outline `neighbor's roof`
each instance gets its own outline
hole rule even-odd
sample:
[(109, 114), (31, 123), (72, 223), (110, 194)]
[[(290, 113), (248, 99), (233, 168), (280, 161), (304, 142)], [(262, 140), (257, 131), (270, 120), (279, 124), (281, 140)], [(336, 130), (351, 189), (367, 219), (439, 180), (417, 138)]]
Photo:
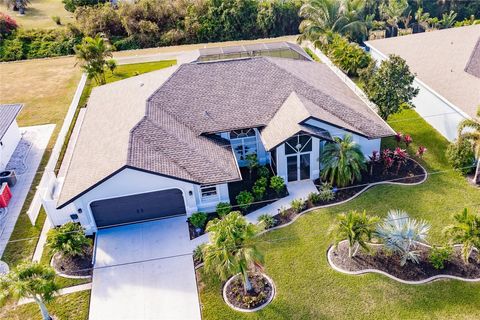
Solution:
[[(125, 165), (155, 173), (170, 176), (200, 184), (216, 184), (241, 179), (234, 155), (228, 143), (219, 137), (217, 133), (252, 127), (265, 128), (293, 91), (302, 99), (310, 113), (326, 118), (329, 122), (370, 138), (376, 138), (393, 135), (393, 130), (352, 91), (326, 66), (317, 62), (259, 57), (253, 58), (187, 64), (154, 72), (95, 88), (88, 103), (87, 112), (58, 203), (64, 205), (72, 199)], [(306, 126), (307, 132), (321, 133)]]
[(0, 104), (0, 139), (2, 139), (5, 134), (14, 120), (15, 120), (18, 114), (24, 106), (21, 104)]
[(479, 39), (480, 35), (480, 25), (472, 26), (453, 28), (437, 31), (371, 41), (366, 42), (368, 46), (379, 51), (385, 55), (396, 54), (405, 59), (413, 72), (417, 74), (419, 79), (450, 102), (470, 116), (475, 117), (477, 107), (480, 103), (480, 80), (478, 76), (480, 67)]
[(249, 45), (232, 46), (219, 47), (209, 48), (205, 48), (199, 49), (200, 59), (203, 57), (217, 55), (245, 54), (245, 55), (249, 54), (253, 52), (272, 51), (285, 49), (289, 49), (296, 52), (300, 55), (307, 60), (313, 60), (298, 44), (284, 41), (282, 42), (261, 43), (247, 44)]

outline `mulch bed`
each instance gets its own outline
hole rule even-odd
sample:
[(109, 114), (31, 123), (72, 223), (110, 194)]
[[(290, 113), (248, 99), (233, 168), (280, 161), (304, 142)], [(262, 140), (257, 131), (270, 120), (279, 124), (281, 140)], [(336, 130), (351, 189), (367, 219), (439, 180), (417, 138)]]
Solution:
[(71, 257), (63, 255), (60, 253), (55, 254), (52, 259), (52, 265), (57, 272), (70, 276), (92, 276), (92, 261), (93, 245), (87, 251), (84, 256), (79, 256)]
[(479, 254), (474, 251), (471, 256), (468, 265), (464, 263), (461, 257), (460, 247), (455, 247), (452, 255), (450, 261), (446, 262), (444, 270), (438, 270), (433, 267), (428, 260), (429, 248), (425, 246), (419, 245), (418, 250), (420, 251), (419, 264), (409, 261), (402, 267), (400, 264), (401, 257), (397, 254), (390, 254), (383, 249), (383, 246), (372, 246), (370, 254), (360, 250), (354, 258), (349, 258), (348, 253), (348, 243), (344, 241), (339, 243), (338, 248), (333, 248), (330, 257), (334, 265), (347, 271), (361, 271), (367, 269), (377, 269), (385, 272), (400, 279), (410, 281), (420, 281), (438, 275), (448, 275), (471, 279), (480, 278), (480, 264), (477, 259)]
[(252, 284), (253, 290), (249, 293), (245, 293), (244, 287), (241, 276), (237, 276), (234, 280), (230, 282), (226, 289), (226, 294), (228, 301), (233, 305), (238, 308), (245, 309), (253, 309), (258, 307), (264, 304), (269, 300), (273, 293), (273, 289), (270, 283), (261, 273), (255, 273), (250, 275), (250, 280)]

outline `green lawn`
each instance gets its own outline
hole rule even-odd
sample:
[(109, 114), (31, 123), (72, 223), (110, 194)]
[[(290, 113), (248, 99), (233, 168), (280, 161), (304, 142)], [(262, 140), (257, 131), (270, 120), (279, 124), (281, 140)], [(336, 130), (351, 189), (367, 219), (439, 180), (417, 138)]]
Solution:
[[(31, 0), (26, 10), (25, 15), (21, 16), (16, 12), (10, 10), (6, 10), (5, 6), (2, 5), (1, 11), (9, 15), (16, 20), (19, 25), (25, 28), (51, 29), (65, 26), (68, 23), (74, 22), (74, 14), (65, 10), (64, 5), (61, 0)], [(60, 17), (61, 25), (57, 25), (52, 19), (52, 16), (56, 16)]]
[[(233, 311), (223, 302), (221, 295), (221, 283), (216, 277), (199, 272), (204, 283), (199, 287), (204, 319), (393, 319), (479, 319), (478, 307), (480, 303), (480, 283), (474, 284), (450, 280), (415, 286), (404, 285), (380, 275), (349, 276), (330, 269), (326, 259), (326, 252), (332, 241), (328, 234), (337, 214), (352, 209), (365, 209), (371, 214), (385, 216), (389, 208), (405, 209), (413, 217), (425, 219), (431, 223), (430, 242), (441, 242), (443, 227), (452, 222), (452, 215), (467, 206), (478, 211), (480, 207), (480, 189), (472, 186), (455, 171), (430, 176), (426, 182), (418, 186), (376, 186), (356, 199), (346, 204), (306, 214), (291, 225), (282, 229), (270, 232), (261, 237), (260, 246), (265, 254), (266, 270), (277, 286), (277, 295), (271, 305), (256, 313), (246, 314)], [(406, 111), (390, 118), (392, 128), (412, 135), (415, 142), (411, 147), (411, 153), (421, 144), (429, 148), (425, 159), (426, 167), (429, 172), (450, 169), (443, 153), (448, 143), (413, 111)], [(393, 145), (393, 140), (386, 140), (384, 145)]]
[[(56, 320), (87, 320), (90, 300), (91, 290), (87, 290), (58, 297), (51, 303), (47, 305), (47, 307), (51, 315), (53, 315)], [(36, 303), (30, 303), (24, 305), (18, 306), (14, 309), (11, 309), (0, 312), (0, 318), (3, 320), (41, 320), (41, 315), (38, 307)]]

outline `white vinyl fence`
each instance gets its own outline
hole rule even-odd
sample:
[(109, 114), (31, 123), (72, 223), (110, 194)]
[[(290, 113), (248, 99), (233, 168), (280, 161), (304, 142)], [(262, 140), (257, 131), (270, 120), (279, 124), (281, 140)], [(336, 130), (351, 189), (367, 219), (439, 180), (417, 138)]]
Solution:
[(82, 75), (62, 126), (45, 169), (41, 179), (27, 213), (32, 224), (34, 225), (41, 208), (43, 195), (49, 193), (53, 195), (56, 184), (55, 168), (58, 161), (69, 129), (71, 125), (87, 79), (86, 73)]

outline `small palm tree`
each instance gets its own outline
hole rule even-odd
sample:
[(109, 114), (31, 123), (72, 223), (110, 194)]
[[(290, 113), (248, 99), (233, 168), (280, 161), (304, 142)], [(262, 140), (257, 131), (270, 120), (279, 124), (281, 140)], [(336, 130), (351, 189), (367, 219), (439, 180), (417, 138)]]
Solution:
[(55, 282), (55, 271), (50, 267), (38, 263), (26, 262), (19, 265), (9, 273), (1, 278), (0, 279), (0, 289), (3, 297), (10, 296), (17, 298), (32, 298), (38, 305), (42, 314), (43, 320), (50, 320), (52, 319), (45, 305), (44, 304), (54, 299), (54, 295), (58, 291), (58, 286)]
[(398, 24), (402, 19), (405, 12), (409, 6), (407, 0), (388, 0), (387, 2), (380, 4), (379, 9), (381, 14), (386, 20), (389, 25), (396, 30), (398, 30)]
[(47, 240), (47, 245), (51, 248), (53, 252), (60, 252), (68, 256), (83, 256), (87, 248), (91, 246), (91, 240), (87, 238), (85, 234), (85, 230), (80, 224), (72, 222), (68, 222), (60, 227), (51, 229), (48, 233)]
[(347, 239), (349, 244), (349, 257), (351, 258), (355, 256), (360, 247), (369, 252), (369, 248), (367, 244), (371, 239), (375, 230), (376, 224), (379, 220), (378, 217), (371, 217), (367, 215), (365, 210), (361, 213), (351, 209), (347, 214), (340, 214), (338, 217), (338, 224), (334, 231), (335, 235), (335, 246), (341, 241)]
[(418, 221), (409, 217), (406, 212), (399, 210), (390, 210), (383, 222), (378, 225), (375, 234), (384, 244), (387, 249), (400, 254), (402, 258), (401, 259), (400, 265), (404, 266), (408, 260), (418, 263), (418, 252), (415, 250), (418, 243), (425, 242), (430, 228), (429, 224), (424, 221)]
[(222, 280), (226, 280), (228, 277), (239, 273), (243, 275), (244, 288), (246, 293), (250, 292), (253, 290), (249, 277), (248, 272), (256, 267), (261, 267), (263, 263), (263, 256), (257, 248), (254, 239), (260, 230), (257, 226), (247, 222), (240, 212), (236, 211), (230, 213), (221, 220), (217, 219), (210, 221), (207, 227), (206, 231), (210, 233), (210, 242), (203, 249), (203, 257), (206, 271), (211, 272), (215, 272)]
[(480, 216), (470, 213), (466, 207), (460, 214), (454, 214), (455, 224), (448, 226), (444, 231), (447, 236), (450, 237), (452, 243), (462, 244), (462, 256), (465, 263), (468, 263), (469, 259), (474, 248), (480, 248)]
[(361, 172), (366, 169), (365, 158), (358, 144), (354, 142), (351, 135), (347, 134), (342, 139), (338, 137), (334, 137), (334, 143), (330, 143), (325, 145), (321, 158), (323, 166), (322, 174), (322, 178), (337, 186), (342, 187), (352, 184), (356, 180), (361, 180)]
[(75, 50), (77, 58), (80, 61), (82, 69), (86, 72), (89, 78), (94, 78), (98, 85), (106, 84), (105, 71), (108, 66), (107, 58), (112, 56), (112, 48), (104, 38), (98, 33), (94, 38), (88, 37), (83, 38), (82, 43), (76, 45)]
[(477, 160), (477, 164), (474, 179), (473, 181), (477, 184), (480, 184), (480, 106), (477, 111), (477, 119), (466, 119), (461, 122), (458, 128), (458, 143), (461, 143), (462, 140), (466, 140), (470, 141), (474, 149), (475, 156)]
[(335, 33), (343, 35), (347, 35), (351, 37), (356, 34), (361, 34), (365, 35), (367, 33), (365, 21), (362, 20), (361, 13), (363, 10), (363, 2), (356, 0), (309, 0), (303, 4), (298, 14), (304, 18), (299, 27), (301, 34), (297, 41), (310, 40), (314, 46), (318, 47), (331, 42)]

